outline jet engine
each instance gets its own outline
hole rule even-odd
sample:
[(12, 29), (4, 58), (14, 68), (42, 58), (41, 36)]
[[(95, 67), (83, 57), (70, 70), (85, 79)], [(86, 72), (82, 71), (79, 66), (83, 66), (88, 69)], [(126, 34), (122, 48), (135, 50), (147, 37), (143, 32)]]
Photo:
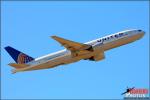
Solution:
[(103, 47), (95, 47), (93, 46), (90, 48), (87, 49), (93, 52), (93, 56), (89, 58), (88, 59), (88, 60), (93, 61), (97, 61), (101, 60), (105, 58), (104, 51), (102, 48)]

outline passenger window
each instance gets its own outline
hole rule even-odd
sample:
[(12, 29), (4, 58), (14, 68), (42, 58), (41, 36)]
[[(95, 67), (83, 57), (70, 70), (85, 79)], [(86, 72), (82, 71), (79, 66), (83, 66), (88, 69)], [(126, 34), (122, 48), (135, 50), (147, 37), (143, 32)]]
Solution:
[(97, 41), (97, 42), (101, 42), (101, 39)]
[(120, 36), (124, 35), (122, 34), (124, 33), (119, 33)]
[(119, 36), (115, 35), (116, 38)]

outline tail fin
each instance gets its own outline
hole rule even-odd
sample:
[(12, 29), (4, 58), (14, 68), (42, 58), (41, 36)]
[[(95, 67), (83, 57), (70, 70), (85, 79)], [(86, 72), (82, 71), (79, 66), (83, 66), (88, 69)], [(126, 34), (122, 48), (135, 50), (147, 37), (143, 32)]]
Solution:
[(15, 61), (16, 63), (20, 64), (24, 64), (29, 62), (35, 59), (31, 57), (13, 48), (9, 46), (8, 46), (6, 47), (5, 48), (5, 49), (9, 54)]

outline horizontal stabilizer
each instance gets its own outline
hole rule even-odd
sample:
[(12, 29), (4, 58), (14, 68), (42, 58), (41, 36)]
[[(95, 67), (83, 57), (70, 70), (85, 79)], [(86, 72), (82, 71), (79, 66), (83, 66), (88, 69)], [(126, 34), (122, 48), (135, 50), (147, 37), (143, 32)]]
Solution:
[(24, 68), (28, 66), (27, 64), (22, 64), (12, 63), (7, 64), (17, 69), (22, 68)]

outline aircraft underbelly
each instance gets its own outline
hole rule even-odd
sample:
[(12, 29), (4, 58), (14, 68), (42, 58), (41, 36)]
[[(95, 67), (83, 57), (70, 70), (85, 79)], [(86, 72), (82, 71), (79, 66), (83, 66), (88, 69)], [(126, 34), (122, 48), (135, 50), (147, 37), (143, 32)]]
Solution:
[(23, 71), (38, 70), (42, 69), (46, 69), (56, 67), (60, 65), (67, 64), (79, 61), (79, 60), (91, 57), (93, 54), (94, 53), (87, 53), (89, 54), (85, 54), (78, 56), (74, 57), (73, 58), (70, 54), (65, 56), (59, 57), (54, 59), (41, 64), (30, 67), (30, 65), (27, 69), (21, 70)]
[(122, 45), (124, 45), (132, 42), (140, 38), (141, 36), (141, 34), (137, 34), (139, 35), (136, 35), (124, 38), (120, 39), (117, 40), (109, 43), (104, 44), (102, 48), (105, 50), (108, 50), (113, 48), (118, 47)]
[(70, 58), (65, 60), (64, 63), (67, 64), (79, 61), (80, 60), (90, 58), (92, 55), (93, 57), (93, 52), (90, 53), (81, 55), (73, 57)]

